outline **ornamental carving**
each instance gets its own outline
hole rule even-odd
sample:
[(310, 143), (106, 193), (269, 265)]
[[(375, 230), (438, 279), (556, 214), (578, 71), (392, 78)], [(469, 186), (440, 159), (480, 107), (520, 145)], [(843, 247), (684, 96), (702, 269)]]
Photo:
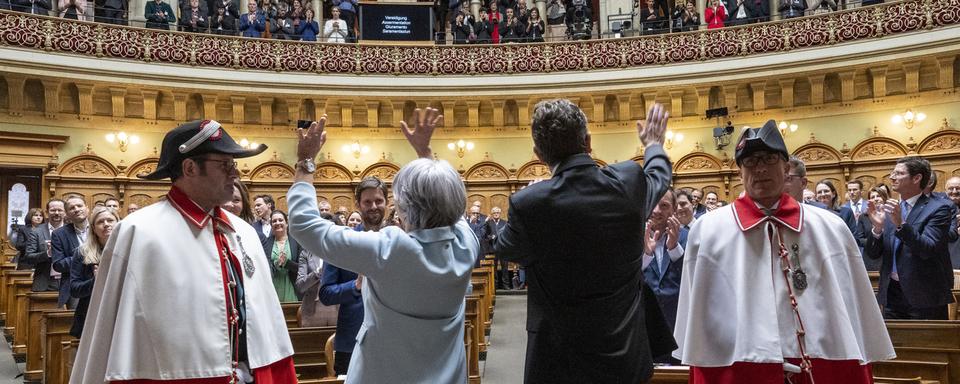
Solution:
[(719, 170), (720, 168), (719, 164), (715, 161), (705, 156), (695, 156), (681, 161), (677, 166), (677, 171), (690, 171), (713, 170)]
[(481, 180), (494, 179), (504, 179), (508, 176), (501, 170), (496, 167), (490, 165), (486, 165), (477, 168), (471, 172), (466, 178), (470, 180), (475, 179)]
[(902, 156), (904, 153), (893, 145), (889, 143), (881, 142), (867, 144), (854, 154), (855, 159), (875, 158), (879, 157), (898, 156)]
[(279, 165), (268, 165), (254, 172), (250, 179), (257, 180), (284, 180), (293, 178), (293, 174), (290, 169)]
[(61, 175), (68, 176), (105, 176), (112, 177), (114, 174), (107, 165), (92, 159), (85, 159), (69, 164), (61, 173)]
[(137, 204), (141, 208), (142, 208), (153, 203), (153, 199), (151, 196), (144, 194), (135, 194), (127, 197), (126, 200), (125, 204), (128, 206), (132, 203)]
[(840, 161), (835, 155), (828, 151), (824, 149), (820, 148), (811, 148), (802, 151), (796, 155), (799, 159), (803, 160), (806, 164), (814, 163), (823, 162)]
[(351, 212), (354, 208), (353, 200), (349, 197), (343, 196), (334, 197), (331, 204), (333, 209), (336, 210), (340, 207), (346, 207), (348, 212)]
[(364, 173), (364, 177), (370, 176), (374, 176), (382, 180), (391, 180), (395, 176), (398, 171), (394, 166), (388, 165), (378, 165), (380, 166), (375, 166), (369, 169)]
[(960, 136), (956, 135), (947, 135), (939, 137), (933, 139), (924, 145), (921, 149), (921, 153), (949, 151), (954, 151), (960, 148)]
[(901, 34), (960, 23), (960, 2), (953, 0), (907, 0), (807, 17), (729, 28), (629, 38), (530, 44), (441, 46), (399, 46), (368, 44), (353, 45), (269, 40), (162, 31), (34, 16), (29, 14), (0, 12), (0, 45), (94, 57), (241, 70), (334, 74), (427, 75), (498, 75), (510, 73), (541, 73), (630, 68), (685, 62), (690, 63), (749, 55), (782, 52)]
[(320, 166), (315, 173), (315, 178), (320, 180), (333, 181), (351, 181), (351, 176), (342, 169), (338, 167), (330, 165)]
[(144, 176), (151, 173), (155, 171), (157, 166), (157, 162), (150, 162), (137, 166), (129, 171), (128, 174), (129, 175), (136, 177)]
[(518, 178), (521, 179), (544, 179), (552, 177), (549, 167), (543, 164), (534, 164), (525, 168), (519, 173)]

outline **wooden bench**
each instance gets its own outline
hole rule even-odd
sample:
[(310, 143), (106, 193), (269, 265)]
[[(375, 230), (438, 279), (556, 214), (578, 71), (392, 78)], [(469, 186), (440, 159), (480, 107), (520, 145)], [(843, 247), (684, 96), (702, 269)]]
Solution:
[(654, 369), (654, 374), (650, 382), (652, 384), (687, 384), (689, 379), (689, 367), (685, 366), (656, 366)]
[(18, 362), (23, 362), (22, 358), (25, 358), (26, 346), (25, 342), (26, 338), (27, 312), (27, 303), (26, 294), (32, 291), (32, 281), (18, 279), (12, 281), (12, 285), (8, 287), (13, 297), (11, 309), (8, 313), (8, 317), (10, 320), (5, 328), (5, 331), (9, 330), (9, 336), (13, 343), (11, 348)]
[[(919, 377), (923, 380), (938, 380), (937, 378), (924, 376), (922, 373), (930, 374), (938, 369), (922, 363), (940, 363), (947, 364), (947, 371), (943, 383), (960, 382), (960, 322), (956, 321), (906, 320), (887, 320), (886, 325), (897, 355), (896, 361), (914, 362), (913, 367), (917, 373), (897, 365), (881, 366), (881, 371), (875, 371), (879, 377), (910, 378)], [(885, 374), (887, 369), (897, 369), (898, 375), (894, 376)]]
[(2, 263), (0, 266), (0, 321), (5, 321), (6, 310), (5, 305), (5, 298), (6, 282), (9, 277), (8, 272), (16, 271), (16, 265), (12, 263)]
[(898, 359), (894, 360), (877, 362), (872, 365), (873, 374), (877, 376), (890, 378), (913, 379), (919, 378), (922, 382), (936, 382), (945, 384), (950, 383), (949, 372), (949, 364), (944, 362), (915, 361)]
[(281, 304), (282, 309), (285, 321), (288, 329), (295, 328), (299, 328), (299, 314), (298, 314), (301, 304), (300, 302), (286, 302)]
[(894, 378), (880, 377), (874, 376), (874, 384), (941, 384), (936, 381), (927, 380), (923, 380), (918, 377), (914, 378)]
[(42, 321), (43, 315), (46, 311), (57, 310), (58, 292), (30, 292), (26, 293), (27, 305), (26, 346), (26, 367), (24, 373), (24, 382), (41, 382), (43, 378), (43, 366), (42, 362), (43, 350), (43, 342)]
[(468, 379), (471, 384), (480, 382), (479, 358), (480, 350), (480, 345), (483, 339), (483, 334), (477, 324), (481, 322), (480, 309), (482, 306), (480, 297), (475, 293), (466, 297), (465, 314), (465, 335), (467, 362)]
[(6, 328), (13, 328), (15, 321), (13, 317), (9, 315), (16, 303), (16, 297), (13, 291), (13, 281), (18, 280), (28, 280), (32, 282), (32, 272), (25, 270), (18, 271), (14, 270), (6, 271), (2, 277), (3, 291), (3, 303), (0, 309), (2, 312), (4, 320), (5, 334), (7, 334)]
[(61, 374), (59, 383), (64, 384), (69, 383), (71, 373), (76, 356), (79, 344), (79, 339), (74, 338), (67, 341), (67, 340), (61, 342), (62, 356), (60, 372)]
[(314, 327), (292, 328), (288, 329), (289, 334), (294, 351), (293, 357), (295, 368), (299, 378), (303, 380), (321, 379), (327, 376), (327, 358), (325, 349), (328, 338), (336, 332), (336, 326), (329, 326), (327, 327)]
[(44, 384), (67, 384), (67, 381), (61, 381), (64, 375), (62, 371), (64, 357), (62, 344), (76, 339), (69, 334), (74, 318), (74, 311), (70, 310), (55, 310), (42, 312), (41, 324), (43, 380)]

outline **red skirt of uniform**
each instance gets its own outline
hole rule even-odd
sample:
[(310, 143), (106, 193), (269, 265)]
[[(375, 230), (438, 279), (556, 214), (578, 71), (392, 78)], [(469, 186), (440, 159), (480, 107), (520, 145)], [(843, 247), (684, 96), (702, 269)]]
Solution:
[[(781, 363), (760, 363), (736, 362), (732, 366), (722, 367), (691, 367), (689, 380), (689, 384), (740, 384), (744, 383), (761, 384), (785, 384), (786, 374)], [(811, 359), (813, 378), (817, 384), (873, 384), (872, 372), (869, 365), (860, 365), (857, 360), (837, 360)], [(792, 374), (789, 381), (794, 384), (811, 384), (806, 374)], [(800, 359), (786, 359), (792, 364), (799, 366)]]

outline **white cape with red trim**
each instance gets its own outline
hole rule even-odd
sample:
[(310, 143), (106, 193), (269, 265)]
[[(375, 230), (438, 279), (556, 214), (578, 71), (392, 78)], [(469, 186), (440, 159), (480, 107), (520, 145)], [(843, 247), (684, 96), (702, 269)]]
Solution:
[[(211, 225), (215, 220), (207, 220), (202, 230), (188, 223), (178, 210), (166, 200), (141, 209), (118, 223), (105, 247), (71, 377), (71, 384), (102, 384), (106, 381), (137, 379), (186, 379), (230, 376), (232, 371), (223, 277)], [(226, 213), (256, 268), (252, 278), (244, 275), (247, 347), (251, 369), (265, 366), (294, 354), (281, 308), (272, 283), (270, 269), (255, 230), (236, 216)], [(228, 229), (224, 231), (237, 258), (243, 256), (233, 231)]]
[[(845, 224), (835, 214), (819, 208), (802, 205), (793, 218), (795, 228), (790, 228), (783, 222), (771, 220), (741, 220), (731, 204), (700, 217), (693, 225), (688, 236), (682, 275), (678, 313), (674, 335), (679, 347), (672, 355), (688, 365), (707, 367), (726, 367), (736, 362), (781, 363), (786, 358), (800, 357), (796, 334), (797, 326), (778, 258), (779, 245), (771, 242), (767, 232), (780, 233), (788, 250), (798, 244), (800, 262), (807, 276), (808, 286), (804, 291), (795, 291), (806, 332), (806, 350), (809, 357), (836, 360), (859, 360), (862, 364), (894, 358), (895, 354), (855, 240)], [(740, 228), (753, 226), (745, 231)]]

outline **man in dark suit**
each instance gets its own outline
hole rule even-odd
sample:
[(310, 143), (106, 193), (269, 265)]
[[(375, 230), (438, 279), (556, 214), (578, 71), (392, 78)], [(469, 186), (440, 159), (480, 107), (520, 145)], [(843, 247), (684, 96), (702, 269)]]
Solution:
[(934, 191), (938, 184), (938, 178), (935, 172), (931, 172), (929, 181), (927, 186), (923, 189), (923, 194), (929, 197), (937, 198), (942, 199), (949, 199), (948, 195), (943, 192), (938, 192)]
[(14, 5), (12, 9), (27, 13), (48, 16), (51, 8), (51, 4), (49, 0), (13, 0)]
[(63, 226), (65, 214), (64, 201), (57, 199), (50, 199), (46, 205), (48, 221), (35, 228), (29, 235), (22, 263), (33, 267), (34, 271), (32, 291), (59, 291), (59, 279), (51, 276), (51, 256), (52, 252), (51, 243), (52, 233)]
[(927, 160), (914, 156), (899, 159), (890, 177), (892, 189), (900, 194), (902, 201), (889, 200), (879, 208), (870, 201), (868, 212), (873, 228), (866, 238), (865, 252), (869, 257), (882, 259), (878, 300), (883, 308), (884, 319), (937, 319), (946, 320), (948, 316), (947, 305), (954, 301), (951, 293), (954, 277), (948, 250), (948, 232), (952, 216), (953, 204), (948, 200), (933, 198), (923, 195), (922, 190), (928, 183), (931, 172)]
[[(481, 245), (484, 255), (492, 253), (493, 245), (501, 231), (506, 227), (506, 220), (501, 219), (502, 210), (498, 207), (491, 208), (491, 214), (482, 227)], [(500, 258), (497, 258), (497, 263), (499, 267), (495, 274), (496, 286), (499, 289), (508, 289), (512, 286), (511, 277), (509, 272), (508, 263)], [(476, 261), (479, 264), (481, 257)]]
[(693, 189), (691, 192), (692, 202), (694, 206), (693, 209), (694, 219), (698, 218), (702, 215), (706, 213), (706, 206), (701, 203), (703, 196), (703, 189)]
[(668, 325), (672, 331), (675, 326), (680, 287), (684, 251), (688, 231), (674, 214), (676, 212), (677, 200), (675, 193), (669, 189), (655, 207), (647, 223), (644, 238), (644, 277), (645, 281), (655, 294)]
[(70, 266), (76, 250), (86, 237), (87, 233), (87, 218), (88, 210), (82, 197), (73, 196), (66, 199), (66, 224), (51, 233), (51, 251), (52, 268), (61, 274), (59, 292), (58, 306), (62, 307), (66, 305), (68, 309), (74, 309), (78, 300), (70, 296)]
[(650, 320), (664, 321), (657, 305), (641, 299), (643, 236), (646, 219), (669, 185), (671, 178), (670, 162), (662, 147), (668, 114), (661, 105), (655, 104), (647, 114), (646, 124), (638, 123), (639, 138), (645, 147), (643, 168), (632, 160), (600, 168), (590, 156), (591, 146), (584, 113), (568, 100), (550, 100), (537, 104), (533, 115), (531, 129), (536, 156), (552, 168), (552, 178), (528, 186), (510, 197), (511, 219), (496, 241), (494, 249), (498, 256), (526, 267), (529, 288), (527, 325), (528, 339), (524, 377), (526, 383), (635, 383), (648, 381), (652, 374), (652, 355), (660, 355), (677, 347), (668, 332), (647, 334)]
[(253, 210), (256, 217), (255, 221), (251, 224), (258, 234), (259, 235), (262, 243), (271, 233), (270, 215), (275, 209), (275, 203), (273, 199), (270, 195), (262, 194), (254, 197)]
[[(951, 221), (950, 229), (948, 233), (949, 237), (949, 250), (952, 264), (954, 269), (960, 269), (960, 229), (958, 229), (958, 215), (954, 215)], [(955, 212), (960, 209), (960, 177), (955, 176), (948, 179), (945, 184), (945, 188), (948, 199), (954, 204)]]
[(168, 30), (170, 24), (177, 22), (176, 15), (169, 4), (160, 0), (153, 1), (149, 1), (146, 3), (144, 16), (146, 20), (146, 28)]

